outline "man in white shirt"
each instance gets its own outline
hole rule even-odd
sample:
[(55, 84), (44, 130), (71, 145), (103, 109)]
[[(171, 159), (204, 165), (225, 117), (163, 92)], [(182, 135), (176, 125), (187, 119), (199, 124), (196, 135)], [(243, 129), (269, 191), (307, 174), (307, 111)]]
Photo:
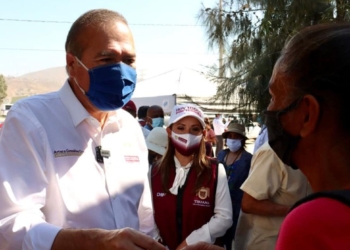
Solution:
[(216, 145), (215, 154), (216, 158), (218, 154), (223, 148), (223, 139), (222, 135), (225, 131), (226, 128), (228, 124), (228, 121), (225, 125), (222, 121), (222, 117), (220, 114), (216, 114), (215, 117), (215, 119), (213, 121), (213, 126), (216, 138)]
[(130, 100), (136, 84), (135, 55), (134, 41), (126, 20), (117, 12), (101, 9), (87, 12), (74, 22), (67, 37), (66, 46), (66, 67), (69, 78), (60, 90), (56, 92), (32, 97), (20, 101), (13, 106), (0, 133), (0, 250), (31, 249), (52, 250), (63, 249), (165, 249), (152, 238), (154, 227), (152, 203), (147, 174), (148, 169), (147, 148), (138, 122), (129, 114), (120, 108)]

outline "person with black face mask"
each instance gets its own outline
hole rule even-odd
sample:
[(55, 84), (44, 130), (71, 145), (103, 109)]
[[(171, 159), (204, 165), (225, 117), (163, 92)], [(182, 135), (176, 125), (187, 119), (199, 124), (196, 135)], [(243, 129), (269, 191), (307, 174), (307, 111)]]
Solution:
[(272, 98), (266, 114), (266, 122), (270, 145), (282, 161), (295, 168), (299, 168), (307, 177), (315, 193), (298, 202), (290, 212), (282, 225), (276, 249), (280, 250), (303, 249), (350, 249), (349, 233), (350, 229), (350, 134), (348, 114), (350, 107), (350, 86), (349, 82), (350, 74), (350, 24), (332, 24), (311, 26), (302, 30), (289, 40), (275, 66), (269, 87)]
[[(285, 46), (275, 66), (269, 86), (271, 100), (268, 109), (266, 124), (271, 147), (282, 161), (300, 169), (306, 176), (312, 188), (315, 193), (298, 202), (285, 218), (279, 233), (276, 249), (281, 250), (310, 249), (325, 249), (329, 250), (350, 249), (349, 233), (350, 229), (350, 130), (348, 114), (350, 109), (350, 83), (350, 23), (335, 23), (310, 26), (296, 33)], [(187, 247), (185, 250), (216, 250), (221, 248), (204, 243)]]
[(305, 176), (301, 172), (292, 169), (281, 161), (266, 141), (253, 155), (249, 174), (247, 178), (240, 188), (244, 192), (242, 200), (241, 209), (235, 235), (234, 250), (241, 250), (246, 249), (257, 250), (264, 249), (269, 250), (273, 250), (275, 247), (279, 230), (282, 223), (290, 208), (295, 202), (311, 193), (311, 189)]
[(204, 241), (210, 243), (222, 244), (218, 238), (224, 235), (226, 231), (232, 224), (232, 210), (226, 176), (225, 170), (222, 164), (218, 164), (212, 159), (207, 157), (205, 151), (205, 142), (203, 137), (205, 126), (203, 113), (196, 105), (190, 104), (182, 104), (174, 107), (171, 114), (167, 131), (169, 139), (167, 151), (159, 164), (153, 167), (151, 173), (151, 181), (154, 209), (155, 220), (162, 241), (170, 250), (181, 249), (186, 246), (194, 244), (200, 241)]

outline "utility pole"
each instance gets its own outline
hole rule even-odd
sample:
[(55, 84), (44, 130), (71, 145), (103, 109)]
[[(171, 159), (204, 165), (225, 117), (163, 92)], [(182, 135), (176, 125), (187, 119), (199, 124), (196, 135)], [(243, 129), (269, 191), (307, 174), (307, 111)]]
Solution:
[[(223, 63), (224, 46), (223, 41), (223, 33), (221, 30), (221, 37), (219, 41), (219, 76), (220, 78), (224, 76)], [(223, 21), (222, 12), (223, 14), (222, 7), (222, 0), (219, 0), (219, 21), (221, 29), (223, 26)]]

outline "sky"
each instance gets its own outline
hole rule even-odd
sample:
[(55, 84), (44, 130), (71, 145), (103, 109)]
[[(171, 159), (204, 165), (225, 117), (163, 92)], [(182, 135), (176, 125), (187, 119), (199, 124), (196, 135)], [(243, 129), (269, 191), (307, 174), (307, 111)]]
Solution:
[[(67, 34), (71, 25), (80, 15), (89, 10), (99, 8), (104, 8), (119, 11), (127, 20), (133, 33), (136, 45), (138, 68), (155, 68), (171, 65), (172, 67), (183, 66), (197, 69), (203, 66), (211, 65), (217, 62), (218, 57), (216, 52), (208, 49), (207, 40), (204, 27), (200, 25), (197, 16), (202, 5), (213, 8), (218, 0), (93, 0), (0, 0), (0, 74), (7, 76), (20, 76), (27, 73), (65, 65), (65, 55), (64, 46)], [(20, 21), (12, 21), (8, 19), (25, 20), (39, 20), (47, 22)]]

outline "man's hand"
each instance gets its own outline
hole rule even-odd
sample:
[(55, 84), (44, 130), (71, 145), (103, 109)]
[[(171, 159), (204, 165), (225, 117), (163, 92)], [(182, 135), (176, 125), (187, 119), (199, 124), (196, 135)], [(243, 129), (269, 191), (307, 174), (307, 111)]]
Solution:
[(123, 228), (125, 229), (113, 230), (91, 229), (84, 229), (80, 230), (72, 229), (64, 229), (59, 232), (56, 237), (52, 246), (51, 250), (62, 250), (60, 249), (68, 250), (72, 249), (77, 250), (81, 249), (88, 250), (104, 249), (113, 250), (138, 250), (142, 249), (159, 250), (165, 250), (165, 247), (160, 244), (150, 237), (142, 233), (130, 228)]
[(224, 250), (224, 248), (217, 246), (214, 245), (209, 243), (204, 242), (200, 242), (193, 245), (190, 245), (182, 249), (183, 250)]

